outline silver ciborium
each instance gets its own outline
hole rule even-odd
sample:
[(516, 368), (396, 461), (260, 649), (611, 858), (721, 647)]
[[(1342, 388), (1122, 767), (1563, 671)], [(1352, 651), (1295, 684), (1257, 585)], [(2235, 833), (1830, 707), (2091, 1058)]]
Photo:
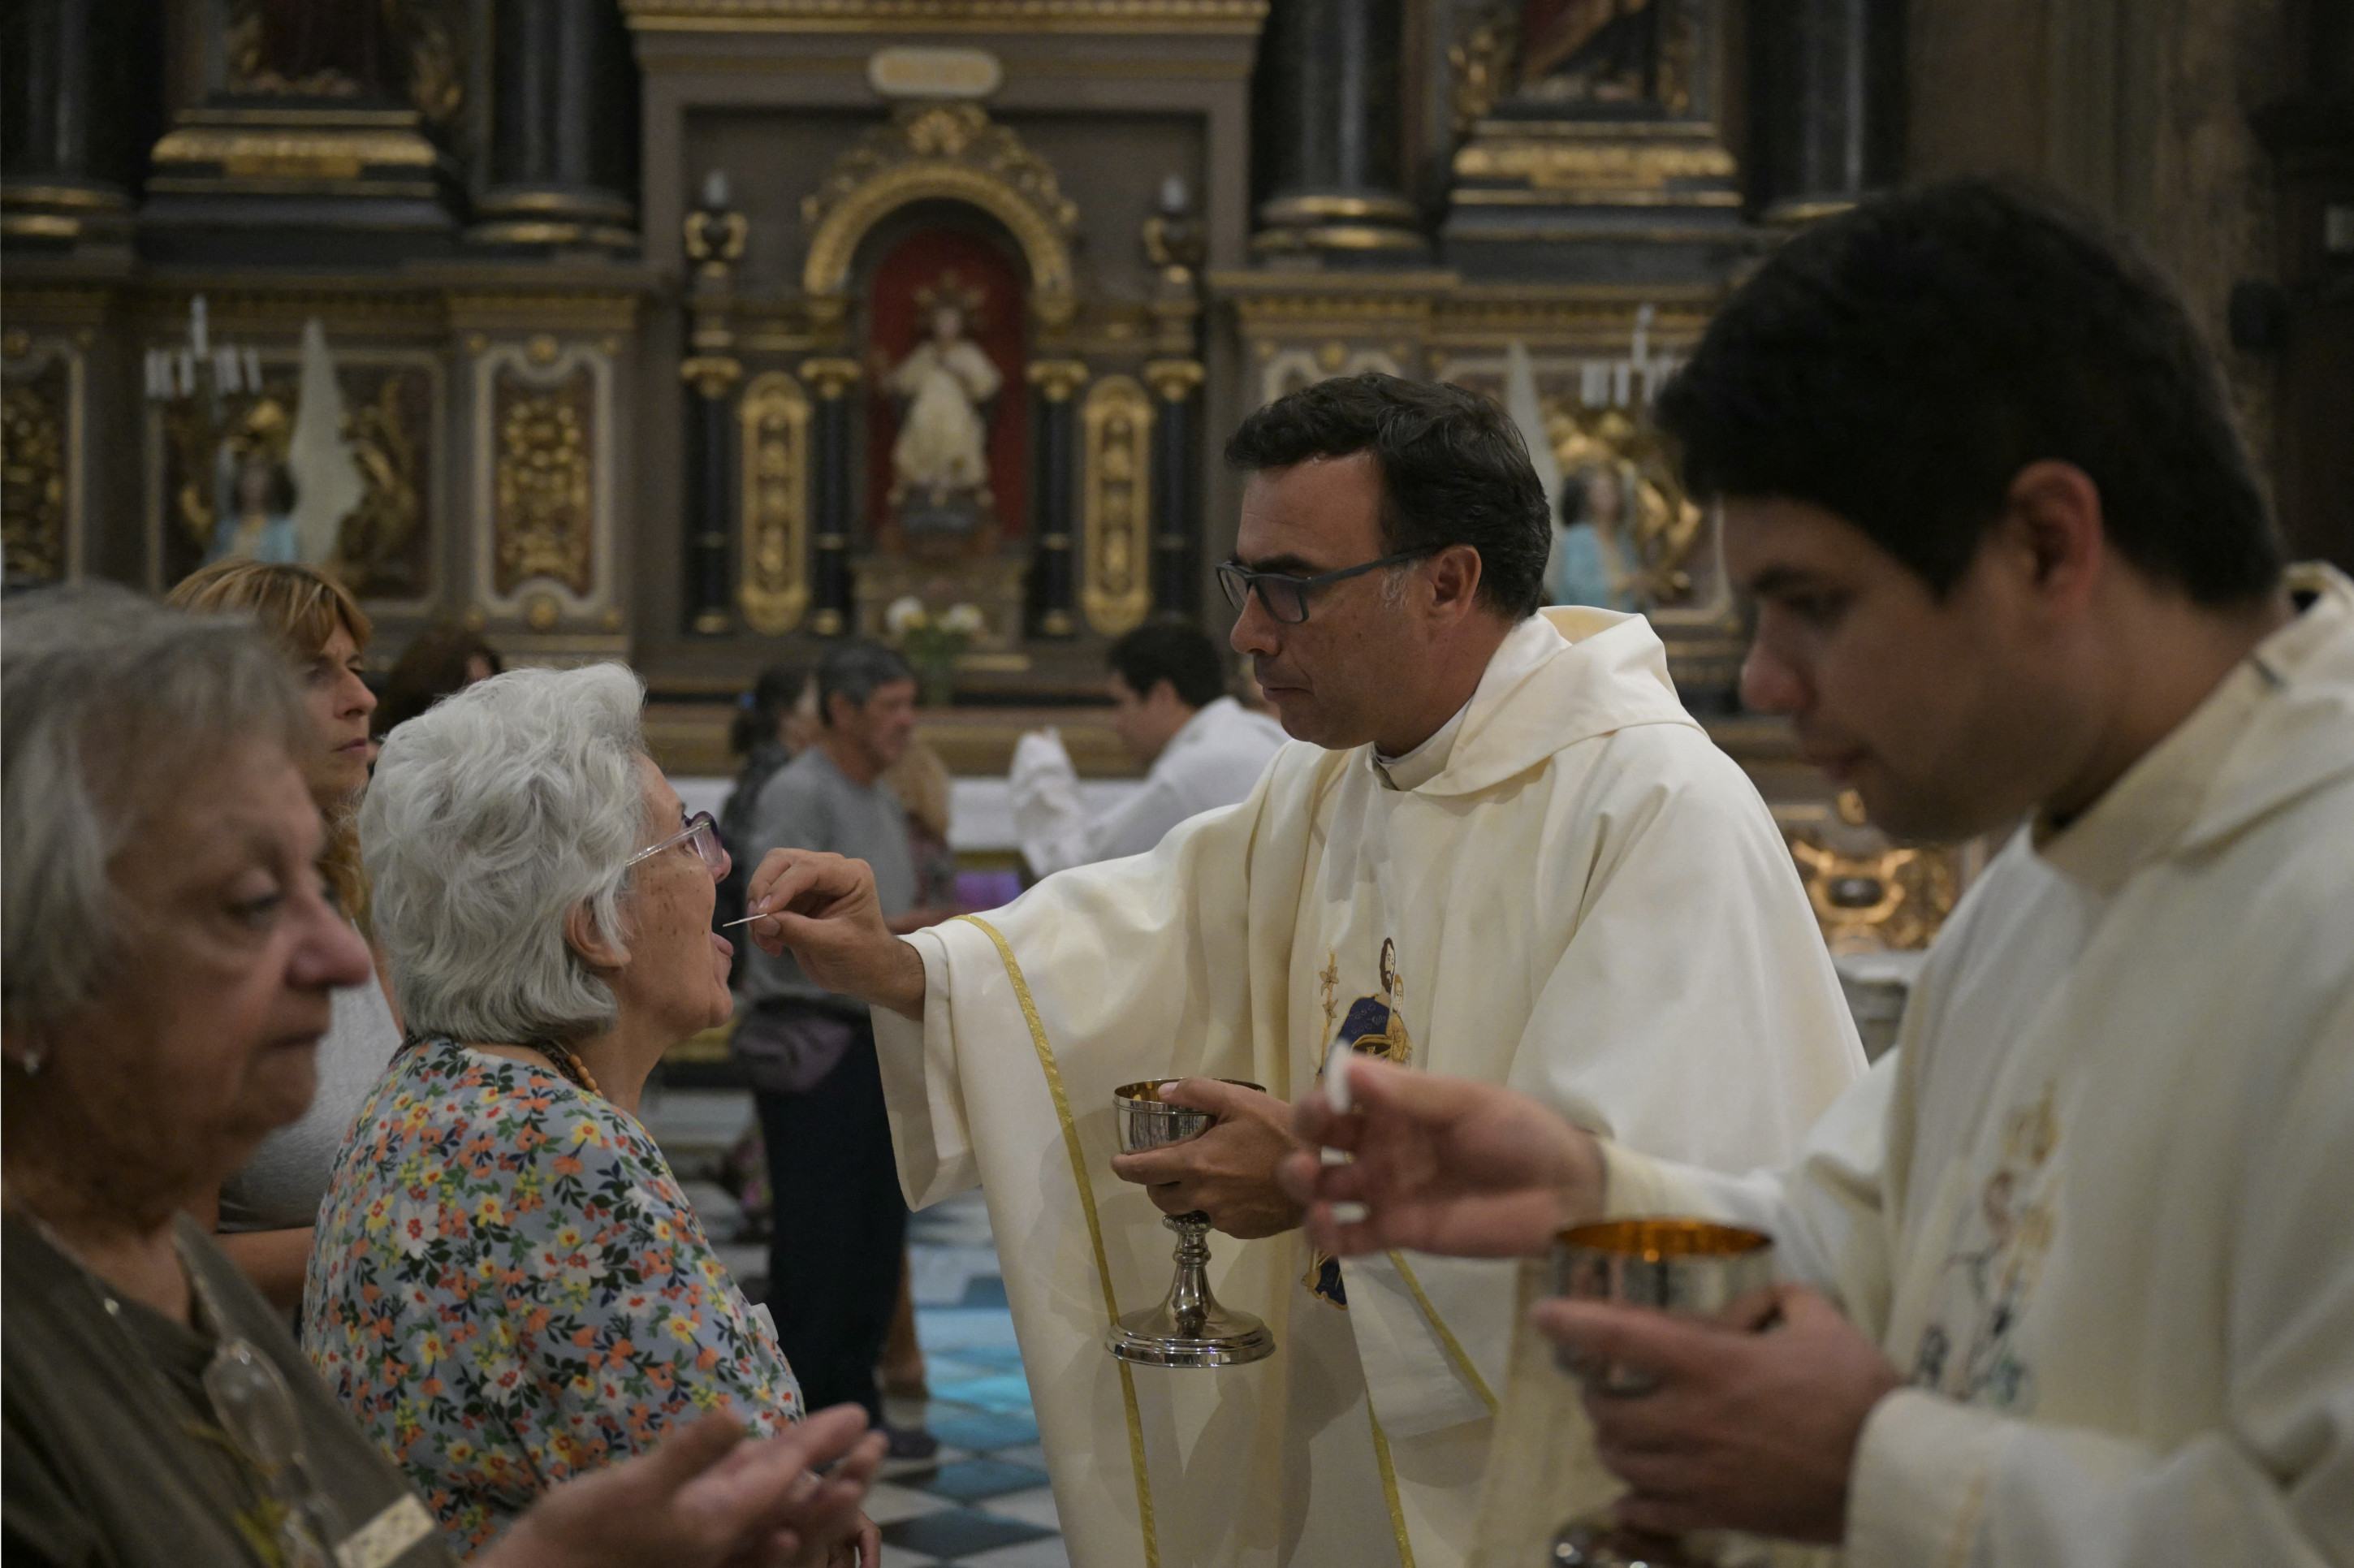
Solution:
[[(1775, 1277), (1772, 1240), (1761, 1232), (1697, 1219), (1665, 1217), (1594, 1223), (1558, 1233), (1551, 1257), (1553, 1290), (1570, 1298), (1636, 1305), (1737, 1332), (1756, 1330)], [(1548, 1568), (1762, 1568), (1763, 1555), (1754, 1544), (1723, 1533), (1678, 1539), (1629, 1530), (1600, 1511), (1568, 1522), (1543, 1558)], [(1597, 1394), (1618, 1398), (1645, 1398), (1659, 1387), (1653, 1376), (1642, 1369), (1558, 1348), (1555, 1361)]]
[[(1157, 1306), (1121, 1316), (1108, 1330), (1106, 1343), (1114, 1358), (1132, 1363), (1166, 1367), (1202, 1368), (1245, 1364), (1268, 1357), (1276, 1348), (1271, 1333), (1257, 1317), (1223, 1307), (1215, 1300), (1207, 1279), (1209, 1216), (1198, 1212), (1165, 1217), (1164, 1224), (1178, 1234), (1174, 1277), (1166, 1296)], [(1119, 1148), (1123, 1154), (1171, 1146), (1202, 1135), (1220, 1119), (1212, 1113), (1166, 1103), (1161, 1094), (1174, 1079), (1124, 1084), (1114, 1091)], [(1223, 1080), (1256, 1090), (1262, 1086)]]

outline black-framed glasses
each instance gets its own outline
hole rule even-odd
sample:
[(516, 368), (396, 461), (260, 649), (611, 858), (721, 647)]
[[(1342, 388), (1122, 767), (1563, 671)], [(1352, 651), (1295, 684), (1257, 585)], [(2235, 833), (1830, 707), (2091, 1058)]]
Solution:
[(1241, 610), (1248, 595), (1255, 590), (1264, 607), (1277, 621), (1287, 624), (1303, 624), (1308, 618), (1309, 594), (1343, 580), (1382, 568), (1396, 567), (1435, 553), (1444, 546), (1429, 544), (1350, 567), (1303, 577), (1283, 573), (1253, 571), (1234, 561), (1221, 562), (1216, 568), (1218, 581), (1232, 608)]
[(624, 870), (683, 842), (691, 842), (698, 856), (715, 878), (725, 876), (728, 867), (728, 856), (714, 817), (706, 811), (694, 814), (680, 832), (636, 853), (624, 864)]

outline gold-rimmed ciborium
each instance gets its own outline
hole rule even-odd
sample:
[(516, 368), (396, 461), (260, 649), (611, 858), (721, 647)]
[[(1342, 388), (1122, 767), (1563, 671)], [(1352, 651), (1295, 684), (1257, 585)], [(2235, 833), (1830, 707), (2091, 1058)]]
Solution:
[[(1155, 1307), (1123, 1315), (1107, 1330), (1106, 1346), (1116, 1359), (1131, 1363), (1165, 1367), (1208, 1368), (1245, 1364), (1264, 1359), (1275, 1351), (1274, 1339), (1266, 1325), (1252, 1315), (1225, 1308), (1216, 1301), (1207, 1279), (1209, 1216), (1195, 1212), (1165, 1217), (1163, 1223), (1178, 1235), (1174, 1276), (1165, 1298)], [(1145, 1080), (1119, 1086), (1114, 1092), (1118, 1143), (1121, 1153), (1134, 1153), (1170, 1146), (1201, 1136), (1220, 1119), (1213, 1113), (1166, 1103), (1161, 1093), (1173, 1080)], [(1257, 1090), (1263, 1086), (1236, 1080), (1222, 1080)]]
[[(1736, 1332), (1756, 1330), (1776, 1277), (1772, 1238), (1754, 1230), (1692, 1218), (1659, 1217), (1598, 1222), (1559, 1232), (1551, 1256), (1553, 1289), (1570, 1298), (1636, 1305)], [(1548, 1568), (1761, 1568), (1765, 1558), (1755, 1543), (1721, 1532), (1681, 1538), (1662, 1537), (1617, 1526), (1606, 1511), (1575, 1519), (1564, 1527), (1543, 1559)], [(1561, 1348), (1556, 1349), (1556, 1362), (1599, 1395), (1642, 1399), (1657, 1390), (1657, 1380), (1641, 1369)]]

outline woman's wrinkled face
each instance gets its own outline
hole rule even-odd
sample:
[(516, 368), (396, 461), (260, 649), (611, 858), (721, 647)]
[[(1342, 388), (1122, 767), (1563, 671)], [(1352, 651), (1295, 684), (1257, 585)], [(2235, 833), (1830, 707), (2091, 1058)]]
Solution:
[[(656, 1024), (666, 1042), (674, 1042), (726, 1022), (734, 1006), (727, 982), (732, 945), (712, 929), (717, 879), (691, 841), (682, 841), (635, 864), (623, 905), (629, 959), (611, 981), (624, 1012), (636, 1011)], [(679, 834), (686, 823), (678, 795), (650, 758), (639, 758), (644, 805), (641, 848)]]
[(93, 1188), (113, 1188), (114, 1207), (133, 1211), (160, 1192), (176, 1202), (207, 1192), (244, 1164), (264, 1135), (301, 1117), (313, 1097), (317, 1044), (331, 1023), (333, 991), (369, 980), (370, 962), (363, 941), (332, 905), (316, 864), (323, 841), (320, 819), (297, 763), (276, 746), (242, 744), (217, 768), (195, 771), (120, 851), (110, 871), (115, 893), (130, 909), (122, 967), (99, 1002), (64, 1025), (37, 1088), (53, 1134), (82, 1152)]

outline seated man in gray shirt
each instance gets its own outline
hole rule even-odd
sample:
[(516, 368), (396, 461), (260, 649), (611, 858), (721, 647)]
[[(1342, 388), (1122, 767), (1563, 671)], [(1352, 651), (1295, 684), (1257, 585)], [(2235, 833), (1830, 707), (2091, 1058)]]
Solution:
[[(811, 1407), (854, 1401), (882, 1425), (876, 1370), (896, 1303), (907, 1224), (866, 1005), (811, 983), (789, 951), (774, 958), (755, 948), (748, 953), (734, 1050), (753, 1085), (765, 1141), (774, 1209), (767, 1306)], [(752, 811), (751, 860), (779, 847), (832, 852), (871, 863), (884, 916), (894, 930), (914, 930), (935, 917), (913, 907), (916, 884), (906, 812), (880, 776), (904, 751), (913, 732), (917, 683), (898, 654), (869, 643), (848, 643), (826, 653), (816, 673), (822, 726), (815, 742), (764, 784)], [(928, 1434), (889, 1430), (891, 1458), (927, 1458), (938, 1446)]]

